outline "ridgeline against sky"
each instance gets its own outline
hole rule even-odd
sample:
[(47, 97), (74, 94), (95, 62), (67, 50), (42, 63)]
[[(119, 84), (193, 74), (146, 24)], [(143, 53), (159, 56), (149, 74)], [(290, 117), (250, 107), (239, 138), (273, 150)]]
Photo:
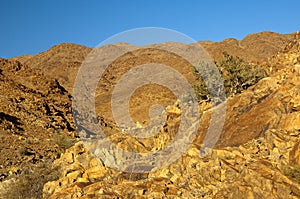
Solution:
[(170, 0), (160, 1), (156, 0), (152, 1), (140, 1), (136, 0), (126, 1), (117, 0), (109, 1), (91, 1), (87, 2), (79, 1), (54, 1), (45, 2), (29, 1), (7, 1), (2, 3), (2, 10), (0, 14), (1, 24), (0, 40), (1, 44), (0, 53), (0, 57), (7, 58), (25, 54), (36, 54), (47, 49), (56, 44), (64, 42), (70, 42), (92, 47), (111, 36), (120, 32), (135, 28), (148, 27), (160, 27), (172, 29), (179, 31), (189, 36), (198, 41), (208, 40), (217, 41), (232, 37), (237, 39), (241, 39), (250, 33), (265, 31), (272, 31), (282, 33), (290, 33), (299, 30), (299, 23), (300, 13), (298, 10), (300, 2), (291, 0), (280, 3), (279, 2), (261, 1), (256, 0), (243, 2), (235, 0), (227, 1), (188, 1)]

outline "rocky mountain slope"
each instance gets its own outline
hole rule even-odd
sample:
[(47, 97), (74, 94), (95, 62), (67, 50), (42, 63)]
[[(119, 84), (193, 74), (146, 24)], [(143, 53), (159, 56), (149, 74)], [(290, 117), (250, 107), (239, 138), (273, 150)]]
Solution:
[[(61, 167), (60, 180), (49, 182), (44, 186), (44, 198), (51, 198), (300, 198), (299, 145), (300, 123), (300, 83), (300, 65), (294, 64), (280, 70), (269, 77), (263, 79), (254, 86), (238, 95), (228, 99), (226, 121), (222, 134), (217, 145), (207, 156), (201, 157), (200, 147), (203, 136), (198, 137), (183, 156), (168, 167), (146, 173), (137, 173), (123, 172), (109, 168), (88, 152), (81, 142), (67, 150), (60, 159), (56, 160), (53, 165)], [(211, 109), (202, 112), (202, 123), (199, 130), (199, 136), (204, 134), (200, 131), (205, 131), (210, 119)], [(174, 123), (167, 123), (166, 129), (170, 132)], [(286, 51), (286, 57), (294, 56), (294, 51)], [(299, 39), (294, 45), (299, 45)], [(205, 108), (200, 106), (200, 110)]]
[(298, 32), (288, 45), (285, 46), (285, 48), (275, 54), (271, 57), (270, 56), (266, 64), (266, 68), (268, 69), (269, 73), (273, 73), (277, 71), (286, 67), (292, 66), (300, 63), (299, 50), (300, 52), (300, 46), (299, 41), (298, 43), (300, 37), (300, 33)]
[(84, 59), (91, 50), (90, 48), (83, 46), (75, 44), (66, 43), (62, 43), (55, 46), (46, 51), (34, 56), (30, 57), (26, 57), (26, 59), (17, 57), (18, 60), (26, 65), (30, 66), (32, 69), (40, 71), (46, 75), (51, 77), (57, 79), (60, 83), (65, 88), (72, 94), (72, 88), (78, 69), (82, 63)]
[[(37, 185), (38, 181), (43, 185), (44, 179), (37, 179), (31, 181), (33, 185), (29, 182), (28, 177), (36, 175), (34, 171), (39, 165), (44, 168), (48, 168), (52, 161), (58, 158), (65, 148), (70, 147), (74, 142), (71, 134), (75, 133), (75, 126), (72, 118), (70, 94), (59, 84), (57, 80), (51, 79), (38, 72), (35, 71), (15, 60), (10, 60), (0, 59), (0, 88), (1, 92), (0, 105), (0, 133), (1, 139), (0, 148), (1, 152), (0, 161), (0, 181), (12, 180), (13, 184), (15, 176), (23, 176), (28, 182), (26, 186), (24, 185), (27, 189), (40, 192), (42, 187), (36, 188), (32, 187)], [(40, 175), (46, 175), (46, 173), (41, 172)], [(15, 193), (19, 193), (17, 189)], [(47, 182), (47, 176), (45, 178)]]
[(240, 57), (249, 62), (260, 62), (267, 61), (267, 58), (271, 57), (280, 50), (281, 50), (294, 38), (294, 34), (280, 34), (272, 32), (260, 32), (262, 33), (250, 34), (241, 40), (237, 40), (233, 38), (228, 38), (221, 42), (199, 42), (199, 44), (203, 46), (209, 53), (212, 57), (214, 59), (218, 61), (223, 58), (222, 53), (225, 51), (232, 55)]
[[(36, 70), (39, 70), (52, 78), (55, 78), (72, 94), (72, 87), (78, 70), (85, 57), (93, 49), (75, 44), (63, 43), (58, 45), (57, 45), (46, 51), (33, 56), (29, 55), (16, 57), (15, 59), (27, 65)], [(198, 42), (210, 55), (213, 59), (218, 61), (223, 58), (223, 52), (225, 51), (234, 56), (238, 56), (249, 62), (263, 62), (276, 53), (281, 50), (294, 38), (294, 34), (281, 34), (270, 32), (260, 32), (262, 33), (251, 34), (245, 37), (243, 40), (239, 41), (235, 39), (226, 39), (221, 42)], [(132, 45), (124, 45), (123, 43), (115, 44), (113, 45), (117, 48), (132, 48)]]
[[(219, 42), (199, 42), (215, 60), (220, 61), (223, 50), (234, 56), (239, 56), (248, 62), (261, 63), (270, 76), (260, 80), (257, 84), (226, 100), (226, 120), (218, 142), (212, 151), (203, 150), (202, 143), (212, 116), (212, 110), (219, 112), (224, 104), (214, 107), (208, 102), (200, 102), (199, 109), (201, 120), (199, 134), (181, 158), (164, 168), (143, 173), (124, 172), (111, 168), (90, 153), (86, 146), (78, 138), (78, 133), (74, 124), (71, 105), (73, 85), (78, 70), (86, 56), (93, 49), (73, 44), (61, 44), (34, 56), (23, 56), (10, 59), (0, 59), (0, 129), (2, 140), (0, 147), (0, 198), (180, 198), (300, 198), (300, 150), (299, 146), (300, 118), (300, 93), (299, 36), (295, 34), (280, 35), (281, 34), (266, 32), (249, 35), (241, 41), (230, 39)], [(149, 121), (148, 109), (152, 104), (159, 103), (166, 107), (167, 121), (155, 137), (140, 140), (131, 137), (114, 123), (110, 109), (109, 95), (113, 89), (113, 84), (131, 67), (153, 60), (159, 60), (162, 64), (171, 65), (182, 73), (191, 83), (195, 81), (191, 67), (185, 64), (184, 60), (174, 61), (168, 53), (162, 54), (152, 50), (135, 50), (137, 47), (127, 44), (116, 44), (102, 48), (111, 48), (113, 52), (130, 48), (133, 52), (116, 59), (104, 75), (104, 80), (99, 82), (96, 98), (98, 121), (111, 141), (125, 150), (144, 153), (162, 149), (174, 139), (180, 119), (181, 107), (176, 104), (176, 97), (168, 90), (158, 86), (145, 86), (135, 92), (130, 103), (130, 109), (133, 121), (146, 126)], [(122, 154), (113, 154), (117, 162)], [(174, 45), (179, 48), (178, 43), (157, 45)], [(187, 50), (191, 49), (189, 45), (182, 47)], [(200, 155), (207, 152), (206, 156)]]

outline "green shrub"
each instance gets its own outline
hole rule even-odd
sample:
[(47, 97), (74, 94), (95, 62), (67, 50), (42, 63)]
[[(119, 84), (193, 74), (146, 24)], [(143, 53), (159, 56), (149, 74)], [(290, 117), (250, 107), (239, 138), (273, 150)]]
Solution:
[(284, 167), (283, 170), (284, 175), (285, 175), (291, 179), (297, 182), (298, 183), (300, 183), (300, 167), (298, 166), (293, 166), (295, 167), (289, 166), (288, 165)]
[(220, 97), (220, 92), (223, 91), (223, 85), (222, 87), (223, 82), (222, 77), (221, 77), (219, 72), (216, 67), (214, 67), (210, 66), (215, 63), (203, 62), (202, 62), (196, 67), (195, 68), (194, 74), (196, 77), (196, 81), (193, 86), (195, 92), (199, 100), (211, 101), (213, 99), (217, 101), (222, 101), (225, 99), (215, 99), (219, 97)]
[(266, 74), (264, 70), (261, 66), (248, 64), (238, 57), (234, 57), (230, 55), (226, 52), (223, 52), (224, 58), (218, 65), (218, 67), (222, 72), (222, 76), (224, 80), (224, 85), (226, 89), (227, 96), (232, 96), (237, 94), (251, 86), (257, 83), (258, 81), (266, 76)]
[(61, 132), (54, 132), (52, 135), (52, 136), (54, 140), (58, 145), (61, 149), (65, 150), (69, 148), (75, 144), (76, 143), (76, 139), (75, 138), (71, 138), (70, 136), (65, 133)]
[(46, 182), (51, 181), (58, 180), (59, 176), (59, 168), (52, 169), (52, 164), (51, 160), (47, 162), (39, 163), (37, 165), (25, 167), (22, 169), (22, 173), (17, 176), (15, 182), (9, 184), (9, 187), (5, 187), (5, 193), (1, 193), (4, 198), (9, 199), (35, 199), (42, 198), (42, 193), (43, 187)]
[[(245, 62), (240, 58), (229, 55), (227, 52), (223, 52), (224, 59), (217, 63), (216, 64), (219, 71), (215, 71), (214, 67), (210, 67), (210, 63), (205, 62), (199, 63), (199, 66), (195, 67), (195, 72), (196, 80), (193, 86), (196, 94), (199, 100), (211, 101), (215, 97), (219, 96), (220, 92), (222, 91), (222, 87), (219, 82), (224, 83), (224, 87), (226, 92), (226, 96), (233, 96), (237, 94), (251, 86), (257, 83), (258, 81), (266, 76), (266, 74), (262, 67), (257, 65), (252, 65)], [(223, 101), (225, 99), (219, 99), (219, 101)], [(221, 80), (220, 78), (218, 74), (221, 74)], [(207, 90), (213, 91), (211, 93)]]

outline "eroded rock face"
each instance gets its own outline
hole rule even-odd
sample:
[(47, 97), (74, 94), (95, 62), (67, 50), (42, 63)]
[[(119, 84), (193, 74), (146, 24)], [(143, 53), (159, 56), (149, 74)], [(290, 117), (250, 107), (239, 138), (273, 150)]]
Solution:
[[(279, 58), (270, 59), (271, 64), (266, 66), (271, 76), (263, 79), (242, 93), (227, 100), (227, 115), (221, 136), (214, 149), (205, 156), (201, 156), (206, 150), (202, 148), (202, 142), (210, 121), (212, 108), (218, 111), (219, 107), (214, 107), (209, 103), (200, 104), (201, 123), (197, 137), (181, 157), (168, 166), (155, 170), (148, 164), (139, 164), (134, 162), (122, 171), (110, 168), (105, 161), (92, 155), (88, 149), (97, 150), (97, 145), (88, 147), (80, 141), (63, 153), (64, 149), (72, 145), (68, 139), (75, 135), (70, 95), (77, 72), (82, 62), (91, 49), (77, 45), (69, 44), (58, 45), (39, 55), (18, 57), (10, 60), (0, 59), (0, 128), (2, 141), (0, 145), (0, 197), (10, 198), (41, 196), (41, 187), (47, 180), (42, 193), (44, 198), (300, 198), (300, 151), (299, 147), (300, 113), (300, 87), (299, 83), (300, 69), (298, 64), (299, 42), (296, 37), (288, 47), (279, 53)], [(91, 119), (98, 121), (111, 141), (126, 151), (145, 153), (161, 150), (174, 139), (180, 121), (181, 107), (171, 102), (148, 97), (156, 93), (165, 94), (170, 98), (169, 93), (158, 87), (144, 87), (136, 92), (137, 96), (130, 105), (135, 109), (132, 114), (137, 130), (147, 123), (148, 115), (146, 111), (153, 102), (164, 102), (167, 120), (161, 128), (155, 130), (158, 134), (150, 139), (136, 139), (126, 133), (133, 129), (123, 129), (115, 125), (104, 113), (110, 105), (103, 96), (98, 97), (105, 104), (103, 108), (98, 110), (100, 117)], [(230, 38), (219, 44), (202, 43), (214, 58), (218, 59), (224, 50), (234, 55), (241, 56), (247, 61), (253, 62), (262, 61), (283, 47), (294, 35), (281, 36), (275, 33), (263, 33), (248, 36), (242, 42)], [(126, 54), (114, 63), (108, 71), (106, 77), (109, 81), (103, 83), (103, 89), (115, 80), (116, 76), (123, 73), (118, 65), (133, 63), (137, 65), (149, 60), (149, 50)], [(188, 76), (192, 74), (181, 62), (176, 62), (167, 56), (162, 58), (157, 53), (162, 62), (179, 68)], [(118, 44), (105, 47), (113, 49), (108, 54), (121, 49), (136, 48), (126, 44)], [(122, 154), (109, 154), (117, 162), (122, 160)], [(93, 139), (82, 128), (79, 134), (88, 139)], [(132, 169), (137, 166), (146, 173), (131, 173)], [(18, 187), (23, 174), (28, 177), (23, 183), (24, 187)], [(146, 98), (149, 103), (145, 107), (142, 103)], [(144, 94), (143, 98), (137, 94)], [(212, 125), (219, 121), (212, 121)], [(175, 43), (166, 45), (179, 45)]]
[[(203, 131), (207, 126), (201, 126), (199, 130), (200, 135), (182, 157), (167, 167), (145, 173), (126, 173), (108, 167), (88, 152), (80, 141), (54, 162), (54, 167), (59, 165), (63, 168), (59, 180), (46, 183), (44, 187), (44, 198), (51, 198), (296, 198), (300, 198), (299, 170), (297, 170), (299, 163), (299, 121), (300, 113), (298, 107), (300, 88), (300, 66), (294, 65), (278, 71), (272, 76), (263, 79), (256, 85), (227, 101), (227, 116), (221, 137), (216, 147), (207, 156), (201, 157), (199, 149), (201, 145)], [(208, 122), (210, 117), (210, 108), (200, 107), (204, 124)], [(126, 149), (126, 142), (121, 145)], [(169, 128), (174, 124), (168, 122)]]
[(176, 197), (185, 198), (234, 198), (238, 197), (255, 198), (265, 197), (272, 198), (298, 198), (300, 195), (300, 188), (299, 184), (286, 176), (285, 177), (284, 168), (289, 162), (291, 148), (298, 140), (297, 136), (291, 135), (284, 131), (268, 130), (264, 136), (250, 141), (238, 147), (228, 147), (220, 149), (214, 149), (206, 158), (199, 158), (199, 151), (196, 146), (192, 146), (178, 161), (166, 168), (161, 169), (157, 171), (144, 174), (137, 174), (123, 173), (106, 167), (97, 159), (90, 155), (87, 151), (82, 151), (83, 147), (82, 143), (78, 143), (64, 154), (61, 159), (57, 160), (54, 165), (60, 165), (64, 168), (58, 181), (48, 182), (44, 187), (44, 198), (76, 198), (80, 197), (87, 198), (142, 198), (147, 198), (151, 197), (158, 198)]
[(92, 49), (87, 47), (75, 44), (69, 43), (64, 43), (54, 46), (46, 51), (25, 59), (22, 57), (17, 57), (17, 59), (29, 66), (33, 69), (43, 72), (47, 76), (57, 79), (63, 87), (71, 93), (72, 93), (73, 83), (76, 77), (78, 69), (87, 55)]
[[(48, 78), (41, 73), (35, 71), (15, 60), (0, 59), (0, 135), (1, 139), (0, 146), (0, 181), (12, 182), (4, 189), (1, 182), (0, 187), (0, 194), (5, 196), (4, 191), (11, 194), (13, 189), (21, 189), (12, 187), (17, 183), (18, 177), (22, 175), (28, 176), (35, 175), (31, 172), (39, 165), (48, 163), (48, 167), (53, 160), (58, 158), (63, 151), (64, 142), (72, 138), (71, 134), (75, 132), (75, 128), (72, 117), (70, 96), (66, 90), (60, 85), (58, 81)], [(46, 175), (46, 173), (35, 174), (38, 175)], [(31, 181), (33, 185), (36, 182)]]
[(230, 146), (242, 144), (251, 139), (259, 137), (269, 129), (284, 129), (288, 131), (298, 130), (299, 126), (298, 112), (295, 108), (300, 91), (299, 78), (299, 66), (295, 65), (295, 66), (279, 71), (275, 76), (264, 78), (253, 87), (245, 91), (237, 97), (228, 99), (227, 104), (227, 119), (219, 142), (219, 146)]
[(225, 51), (232, 55), (237, 56), (242, 58), (248, 62), (256, 62), (254, 63), (260, 62), (267, 61), (267, 59), (279, 51), (285, 48), (285, 47), (293, 38), (295, 34), (280, 34), (273, 32), (261, 32), (254, 34), (250, 34), (241, 40), (237, 40), (232, 38), (226, 39), (220, 42), (199, 42), (199, 44), (203, 46), (215, 60), (219, 61), (223, 59), (222, 53)]
[(267, 71), (272, 74), (273, 73), (277, 71), (286, 67), (292, 66), (298, 64), (300, 64), (300, 57), (299, 53), (300, 49), (300, 34), (298, 31), (294, 36), (292, 40), (285, 46), (285, 48), (278, 52), (274, 55), (268, 59), (268, 63), (267, 65), (268, 69)]

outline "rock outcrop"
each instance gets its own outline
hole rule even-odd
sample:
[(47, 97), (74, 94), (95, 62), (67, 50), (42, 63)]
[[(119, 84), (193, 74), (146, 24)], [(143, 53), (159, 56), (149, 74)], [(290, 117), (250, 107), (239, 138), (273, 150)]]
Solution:
[(31, 67), (32, 69), (40, 71), (46, 75), (54, 79), (57, 79), (63, 87), (71, 93), (72, 93), (73, 83), (76, 77), (78, 69), (81, 65), (84, 59), (91, 50), (91, 48), (75, 44), (67, 43), (63, 43), (55, 46), (46, 51), (26, 59), (22, 58), (17, 59), (25, 64)]
[(234, 56), (237, 56), (242, 58), (248, 62), (260, 63), (265, 61), (279, 51), (284, 49), (287, 44), (294, 38), (294, 34), (280, 34), (272, 32), (262, 32), (254, 34), (250, 34), (241, 40), (237, 40), (232, 38), (226, 39), (220, 42), (199, 42), (200, 46), (201, 44), (215, 60), (220, 61), (223, 57), (222, 53), (225, 51)]
[[(175, 48), (179, 47), (187, 50), (189, 55), (193, 57), (193, 48), (189, 45), (174, 43), (156, 44), (140, 50), (131, 45), (121, 43), (102, 47), (109, 49), (107, 57), (119, 50), (129, 49), (133, 51), (125, 54), (114, 61), (105, 72), (96, 94), (96, 106), (97, 118), (90, 118), (101, 126), (106, 136), (107, 140), (100, 140), (97, 134), (91, 134), (82, 125), (76, 130), (71, 105), (73, 84), (78, 70), (85, 58), (93, 49), (73, 44), (61, 44), (37, 55), (22, 56), (10, 59), (0, 59), (0, 134), (2, 142), (0, 144), (0, 198), (116, 198), (300, 198), (300, 93), (299, 34), (282, 35), (268, 32), (249, 35), (242, 40), (228, 39), (221, 42), (199, 42), (215, 60), (220, 60), (224, 50), (251, 63), (263, 62), (269, 77), (262, 79), (256, 84), (216, 106), (208, 102), (199, 103), (200, 124), (196, 139), (176, 138), (190, 145), (179, 158), (162, 168), (156, 168), (151, 165), (152, 161), (142, 163), (131, 160), (132, 164), (122, 170), (110, 167), (107, 162), (119, 163), (124, 158), (122, 153), (116, 153), (112, 150), (105, 151), (107, 161), (95, 156), (102, 150), (97, 146), (108, 140), (125, 151), (140, 153), (150, 153), (161, 150), (173, 142), (181, 121), (182, 108), (171, 91), (160, 86), (144, 86), (136, 90), (132, 97), (129, 105), (133, 122), (137, 125), (129, 129), (118, 126), (109, 112), (111, 107), (109, 96), (114, 88), (114, 84), (132, 67), (157, 60), (162, 64), (174, 66), (191, 84), (194, 80), (192, 68), (183, 58), (173, 59), (174, 55), (167, 53), (163, 54), (153, 47), (168, 45)], [(129, 132), (138, 132), (149, 124), (149, 108), (154, 104), (161, 104), (166, 122), (159, 128), (151, 129), (150, 133), (155, 135), (148, 138), (138, 138), (131, 136)], [(209, 126), (215, 127), (220, 120), (211, 120), (213, 111), (220, 112), (222, 107), (226, 107), (225, 122), (218, 141), (212, 150), (205, 148), (203, 142)], [(132, 172), (136, 167), (142, 172)], [(172, 153), (164, 161), (168, 161)]]
[[(160, 169), (144, 173), (134, 173), (116, 170), (108, 167), (101, 161), (90, 153), (81, 142), (72, 147), (59, 159), (54, 162), (53, 166), (62, 168), (59, 180), (48, 182), (44, 187), (43, 194), (44, 198), (300, 198), (300, 167), (299, 163), (300, 109), (300, 65), (291, 64), (268, 77), (263, 79), (247, 90), (227, 100), (227, 113), (224, 127), (217, 145), (205, 156), (201, 156), (201, 146), (207, 127), (210, 122), (211, 105), (200, 105), (202, 121), (199, 130), (199, 135), (186, 152), (177, 160), (168, 166)], [(160, 130), (163, 132), (177, 124), (169, 122), (167, 128)], [(117, 143), (126, 148), (127, 143), (120, 139)], [(286, 57), (294, 56), (293, 51), (286, 51)], [(142, 151), (144, 145), (140, 145), (138, 151)], [(130, 142), (130, 146), (135, 144)]]
[(292, 40), (285, 46), (285, 48), (278, 52), (274, 55), (268, 59), (267, 66), (267, 72), (271, 73), (271, 74), (277, 71), (286, 67), (292, 66), (298, 64), (300, 64), (300, 57), (299, 53), (300, 49), (300, 34), (298, 31), (294, 36)]
[[(75, 128), (72, 116), (70, 94), (60, 85), (58, 81), (48, 78), (41, 73), (35, 71), (15, 60), (0, 59), (0, 134), (1, 138), (0, 149), (1, 154), (0, 159), (0, 182), (11, 182), (8, 186), (4, 187), (0, 184), (0, 190), (1, 196), (11, 193), (18, 193), (18, 187), (19, 177), (22, 176), (24, 180), (28, 180), (30, 176), (46, 175), (46, 173), (33, 174), (33, 170), (42, 164), (50, 168), (50, 164), (53, 160), (58, 158), (65, 149), (73, 145), (75, 141), (74, 136)], [(44, 179), (37, 179), (31, 181), (34, 187), (39, 180), (40, 186), (43, 186)], [(39, 187), (37, 191), (40, 192), (42, 187)], [(28, 189), (32, 184), (28, 184)], [(14, 197), (10, 195), (6, 197)]]

